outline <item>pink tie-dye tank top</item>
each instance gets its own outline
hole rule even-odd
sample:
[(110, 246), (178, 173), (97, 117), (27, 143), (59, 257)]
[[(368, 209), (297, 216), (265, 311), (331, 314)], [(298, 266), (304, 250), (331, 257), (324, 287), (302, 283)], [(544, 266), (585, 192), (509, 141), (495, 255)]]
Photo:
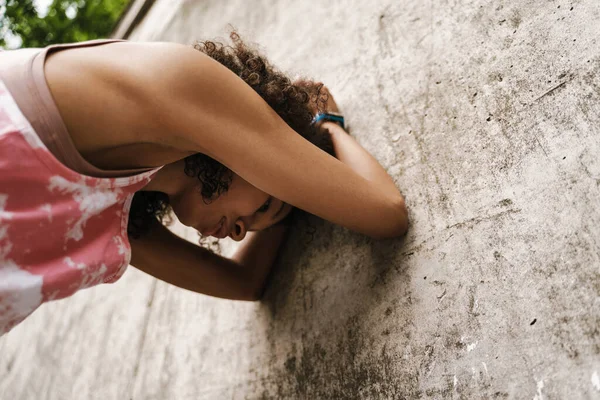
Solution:
[(84, 288), (104, 283), (113, 283), (122, 276), (131, 258), (131, 250), (127, 235), (129, 209), (134, 192), (144, 187), (161, 167), (130, 177), (108, 178), (96, 178), (82, 175), (66, 167), (49, 152), (20, 110), (4, 84), (0, 79), (0, 335), (7, 332), (24, 319), (44, 302), (67, 297)]

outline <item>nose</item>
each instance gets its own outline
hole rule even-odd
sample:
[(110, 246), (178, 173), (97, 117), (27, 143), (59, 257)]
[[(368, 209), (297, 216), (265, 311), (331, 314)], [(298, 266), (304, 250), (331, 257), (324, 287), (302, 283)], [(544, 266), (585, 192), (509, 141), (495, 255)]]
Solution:
[(244, 239), (245, 235), (246, 235), (247, 229), (245, 222), (240, 218), (238, 218), (234, 225), (233, 230), (231, 233), (231, 236), (234, 241), (238, 241), (238, 242)]

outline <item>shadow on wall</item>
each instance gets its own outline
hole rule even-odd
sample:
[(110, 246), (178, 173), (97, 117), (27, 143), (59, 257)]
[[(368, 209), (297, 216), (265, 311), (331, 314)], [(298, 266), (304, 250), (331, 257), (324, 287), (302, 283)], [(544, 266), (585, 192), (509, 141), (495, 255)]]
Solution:
[[(398, 398), (419, 396), (419, 369), (406, 363), (402, 355), (409, 351), (413, 321), (411, 302), (410, 279), (404, 263), (398, 261), (405, 239), (375, 241), (363, 235), (356, 234), (312, 216), (309, 223), (316, 226), (314, 240), (310, 243), (310, 231), (303, 227), (293, 230), (288, 243), (298, 243), (287, 246), (278, 263), (286, 266), (274, 272), (263, 302), (269, 313), (267, 340), (272, 353), (267, 358), (278, 364), (265, 366), (269, 374), (267, 378), (249, 384), (258, 392), (262, 391), (261, 399), (299, 398)], [(281, 338), (292, 338), (291, 351), (284, 357), (276, 353), (276, 347), (281, 348)], [(307, 265), (311, 260), (318, 260), (319, 265)], [(394, 285), (388, 285), (392, 273)], [(293, 318), (296, 322), (293, 327), (289, 325)], [(451, 381), (448, 390), (453, 390)]]

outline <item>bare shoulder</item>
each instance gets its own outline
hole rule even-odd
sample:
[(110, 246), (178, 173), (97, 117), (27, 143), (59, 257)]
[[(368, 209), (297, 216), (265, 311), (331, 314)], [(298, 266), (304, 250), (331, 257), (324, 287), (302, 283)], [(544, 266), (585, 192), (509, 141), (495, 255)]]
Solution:
[(210, 58), (189, 45), (167, 42), (140, 42), (125, 41), (104, 44), (100, 46), (78, 47), (52, 53), (46, 59), (45, 70), (47, 74), (58, 75), (66, 75), (65, 70), (69, 72), (73, 69), (85, 66), (86, 76), (97, 79), (106, 84), (118, 84), (121, 88), (142, 94), (163, 90), (166, 84), (172, 84), (185, 81), (189, 73)]
[(119, 42), (114, 45), (111, 51), (115, 52), (116, 58), (122, 66), (126, 64), (130, 66), (129, 70), (133, 71), (135, 76), (141, 79), (149, 79), (156, 86), (164, 90), (165, 84), (183, 84), (193, 78), (194, 72), (216, 62), (206, 55), (189, 45), (167, 42)]
[[(164, 104), (170, 100), (167, 95), (173, 82), (180, 80), (182, 61), (188, 59), (201, 60), (205, 57), (191, 47), (173, 43), (116, 42), (104, 45), (88, 47), (78, 47), (52, 53), (47, 57), (44, 68), (47, 83), (63, 119), (78, 151), (89, 161), (105, 169), (117, 169), (156, 166), (175, 161), (189, 154), (169, 146), (161, 145), (161, 138), (167, 136), (160, 112), (169, 106)], [(133, 145), (144, 148), (143, 152), (131, 152)]]
[[(265, 108), (266, 103), (240, 78), (227, 68), (210, 57), (192, 47), (168, 43), (152, 43), (148, 48), (146, 63), (151, 65), (138, 77), (144, 82), (138, 82), (138, 87), (144, 87), (145, 99), (155, 99), (150, 105), (158, 122), (169, 135), (161, 135), (157, 139), (161, 144), (186, 151), (201, 152), (221, 161), (222, 144), (218, 138), (222, 132), (248, 131), (248, 125), (260, 128), (275, 121), (278, 125), (282, 122), (270, 108)], [(256, 113), (256, 104), (260, 104), (262, 112)]]
[(149, 75), (159, 72), (163, 73), (167, 78), (181, 77), (182, 68), (188, 66), (191, 68), (203, 59), (209, 59), (211, 58), (194, 49), (191, 45), (169, 42), (127, 42), (117, 42), (112, 47), (114, 52), (119, 52), (119, 59), (123, 60), (134, 61), (137, 65), (151, 61), (149, 64), (144, 64), (145, 69), (136, 71), (144, 76), (145, 72)]
[[(122, 88), (133, 94), (146, 117), (147, 124), (156, 135), (149, 138), (152, 142), (189, 152), (198, 152), (187, 143), (182, 143), (182, 131), (177, 127), (183, 122), (180, 116), (192, 107), (196, 116), (205, 116), (215, 112), (209, 107), (215, 91), (219, 91), (223, 82), (222, 75), (233, 75), (229, 70), (208, 56), (189, 45), (166, 42), (123, 42), (112, 48), (119, 63), (119, 71), (126, 80)], [(202, 124), (202, 118), (194, 122)], [(190, 127), (191, 120), (186, 125)]]

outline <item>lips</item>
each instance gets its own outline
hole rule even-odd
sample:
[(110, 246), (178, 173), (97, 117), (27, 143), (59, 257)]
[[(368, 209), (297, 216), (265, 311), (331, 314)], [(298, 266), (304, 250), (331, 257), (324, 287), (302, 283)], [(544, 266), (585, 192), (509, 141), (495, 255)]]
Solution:
[(221, 239), (227, 236), (224, 231), (226, 230), (225, 228), (225, 224), (226, 218), (222, 217), (217, 226), (211, 230), (207, 232), (202, 232), (203, 237), (204, 236), (213, 236), (218, 238)]
[(227, 229), (226, 221), (225, 217), (224, 217), (219, 230), (214, 236), (220, 239), (222, 239), (228, 236)]

